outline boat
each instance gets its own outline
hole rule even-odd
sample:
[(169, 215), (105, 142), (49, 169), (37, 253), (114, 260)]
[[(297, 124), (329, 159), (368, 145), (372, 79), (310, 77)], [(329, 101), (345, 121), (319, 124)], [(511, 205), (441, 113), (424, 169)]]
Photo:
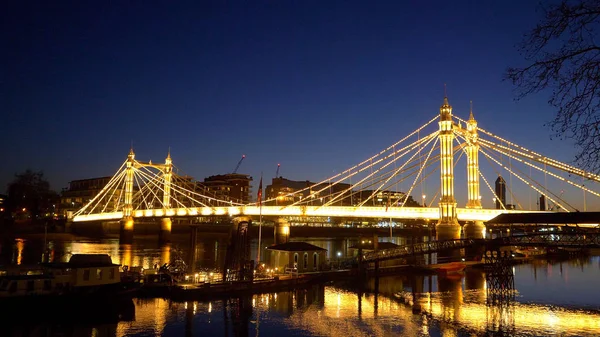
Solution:
[(443, 275), (454, 275), (461, 274), (464, 270), (466, 266), (466, 264), (462, 262), (450, 262), (452, 263), (443, 264), (437, 267), (436, 270), (438, 274)]
[(192, 300), (206, 300), (236, 296), (257, 294), (296, 289), (312, 284), (322, 282), (327, 279), (323, 273), (312, 273), (303, 275), (289, 276), (279, 276), (269, 279), (247, 281), (225, 282), (212, 283), (208, 282), (204, 283), (183, 283), (175, 285), (171, 289), (170, 297), (173, 301), (182, 302)]
[(138, 286), (135, 281), (123, 281), (119, 271), (120, 265), (112, 263), (110, 256), (106, 254), (75, 254), (66, 262), (40, 264), (36, 268), (8, 269), (6, 274), (0, 277), (0, 303), (3, 307), (24, 309), (28, 311), (33, 308), (45, 308), (49, 310), (59, 310), (71, 307), (75, 304), (98, 305), (105, 303), (109, 304), (116, 299), (121, 299), (137, 290)]

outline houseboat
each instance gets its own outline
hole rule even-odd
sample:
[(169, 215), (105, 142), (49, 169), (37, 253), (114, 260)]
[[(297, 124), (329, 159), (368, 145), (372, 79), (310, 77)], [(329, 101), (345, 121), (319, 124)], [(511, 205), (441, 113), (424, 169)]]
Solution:
[(37, 306), (41, 304), (56, 305), (71, 305), (75, 302), (104, 301), (112, 299), (134, 291), (137, 287), (134, 281), (125, 282), (121, 280), (118, 264), (113, 264), (109, 255), (101, 254), (75, 254), (67, 263), (54, 263), (40, 264), (37, 269), (16, 269), (10, 270), (4, 275), (0, 277), (0, 305), (4, 307), (19, 306)]

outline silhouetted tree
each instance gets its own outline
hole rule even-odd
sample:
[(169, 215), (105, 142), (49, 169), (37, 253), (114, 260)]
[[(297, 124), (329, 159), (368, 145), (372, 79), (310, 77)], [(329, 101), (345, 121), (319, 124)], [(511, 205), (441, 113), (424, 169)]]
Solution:
[(37, 219), (46, 213), (52, 212), (55, 204), (58, 202), (59, 195), (50, 189), (50, 183), (44, 179), (43, 172), (34, 172), (30, 170), (26, 170), (25, 172), (15, 175), (15, 179), (8, 185), (8, 190), (7, 207), (10, 212), (17, 212), (23, 209), (30, 215), (32, 219)]
[(600, 0), (563, 0), (557, 3), (542, 5), (544, 17), (524, 38), (518, 48), (529, 62), (527, 66), (520, 68), (508, 68), (506, 76), (516, 86), (519, 99), (546, 89), (550, 90), (549, 104), (558, 109), (555, 118), (548, 123), (555, 135), (562, 139), (573, 139), (580, 150), (575, 159), (582, 167), (595, 172), (600, 171), (600, 133), (599, 129), (600, 117), (600, 45)]

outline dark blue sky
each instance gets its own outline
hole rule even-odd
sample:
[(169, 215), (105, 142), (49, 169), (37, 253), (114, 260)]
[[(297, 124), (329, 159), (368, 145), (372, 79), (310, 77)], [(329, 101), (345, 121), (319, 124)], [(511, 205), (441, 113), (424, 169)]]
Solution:
[(550, 140), (551, 131), (542, 125), (554, 115), (543, 94), (515, 103), (511, 83), (501, 81), (506, 67), (525, 64), (514, 46), (538, 20), (537, 1), (221, 1), (207, 2), (107, 1), (45, 2), (10, 1), (2, 6), (2, 61), (0, 91), (2, 161), (0, 167), (0, 186), (6, 186), (16, 172), (29, 168), (44, 171), (55, 189), (65, 188), (70, 180), (113, 174), (125, 159), (132, 141), (139, 160), (162, 161), (170, 146), (175, 165), (200, 180), (208, 175), (231, 172), (243, 153), (247, 156), (239, 171), (253, 175), (255, 189), (262, 170), (268, 182), (275, 173), (277, 163), (281, 163), (281, 175), (293, 179), (319, 180), (367, 158), (435, 116), (443, 99), (443, 83), (447, 83), (449, 99), (455, 114), (467, 119), (469, 100), (474, 100), (475, 115), (481, 126), (516, 142), (566, 162), (573, 159), (573, 147)]

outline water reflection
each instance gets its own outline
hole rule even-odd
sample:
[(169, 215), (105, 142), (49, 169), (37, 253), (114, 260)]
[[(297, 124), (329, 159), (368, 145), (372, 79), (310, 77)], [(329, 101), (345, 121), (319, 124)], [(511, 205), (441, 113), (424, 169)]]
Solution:
[[(517, 295), (508, 301), (501, 301), (496, 305), (488, 305), (490, 285), (483, 270), (468, 269), (464, 275), (452, 277), (424, 276), (419, 277), (393, 276), (367, 279), (363, 282), (351, 282), (311, 286), (303, 289), (214, 301), (177, 303), (162, 299), (136, 299), (132, 302), (135, 309), (135, 315), (122, 315), (109, 322), (87, 322), (70, 319), (60, 324), (40, 322), (39, 318), (31, 316), (28, 324), (4, 323), (0, 329), (0, 336), (133, 336), (214, 336), (246, 336), (269, 335), (320, 336), (447, 336), (498, 335), (551, 335), (558, 334), (588, 336), (600, 336), (600, 309), (596, 284), (600, 276), (600, 257), (564, 261), (537, 261), (533, 264), (517, 266), (513, 269)], [(86, 239), (70, 240), (50, 239), (49, 243), (55, 260), (65, 260), (73, 253), (106, 253), (111, 255), (113, 262), (130, 266), (138, 263), (149, 269), (156, 263), (167, 263), (179, 250), (188, 251), (189, 236), (173, 237), (173, 244), (159, 245), (155, 238), (141, 239), (130, 245), (119, 245), (118, 240), (94, 240)], [(223, 236), (198, 236), (196, 248), (193, 253), (198, 268), (212, 268), (220, 266), (224, 262), (225, 240)], [(8, 250), (3, 249), (1, 259), (30, 264), (40, 257), (39, 239), (28, 238), (14, 241)], [(313, 244), (330, 249), (330, 256), (340, 249), (345, 255), (353, 239), (308, 239)]]

